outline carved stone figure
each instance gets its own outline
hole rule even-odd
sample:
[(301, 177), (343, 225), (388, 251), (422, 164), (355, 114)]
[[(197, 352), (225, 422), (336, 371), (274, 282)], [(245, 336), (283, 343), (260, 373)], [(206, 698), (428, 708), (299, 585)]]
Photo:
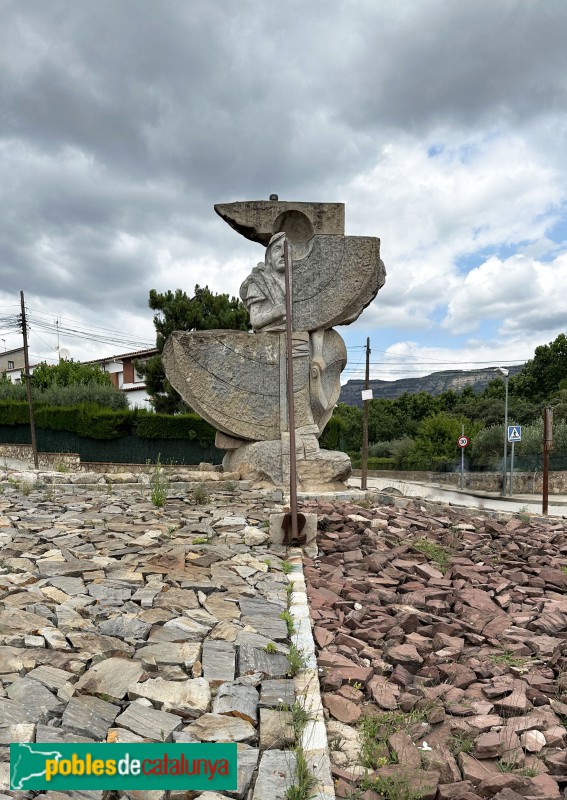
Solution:
[(300, 489), (339, 485), (350, 473), (350, 461), (346, 454), (320, 450), (318, 440), (340, 395), (340, 375), (346, 364), (346, 351), (343, 340), (331, 326), (353, 322), (376, 295), (385, 280), (385, 270), (379, 255), (378, 238), (344, 236), (344, 205), (338, 204), (289, 203), (272, 200), (266, 202), (236, 203), (214, 206), (218, 214), (241, 234), (266, 246), (265, 258), (252, 271), (240, 287), (240, 295), (249, 311), (254, 334), (231, 331), (175, 332), (167, 341), (162, 356), (167, 377), (173, 386), (194, 409), (217, 428), (217, 446), (228, 451), (222, 464), (231, 471), (239, 471), (243, 476), (285, 485), (289, 480), (289, 438), (286, 387), (286, 332), (284, 239), (291, 253), (292, 339), (297, 470)]

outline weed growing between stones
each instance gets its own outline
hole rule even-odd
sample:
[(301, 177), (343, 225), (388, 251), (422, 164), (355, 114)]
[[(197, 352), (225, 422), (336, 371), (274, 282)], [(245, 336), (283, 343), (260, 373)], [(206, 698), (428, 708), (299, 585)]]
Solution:
[(397, 732), (406, 730), (415, 723), (425, 721), (427, 717), (427, 709), (414, 709), (407, 713), (400, 711), (388, 711), (375, 714), (367, 714), (361, 717), (357, 726), (361, 741), (360, 762), (362, 766), (371, 769), (398, 762), (395, 755), (389, 751), (388, 740), (390, 736)]
[(449, 566), (452, 555), (453, 555), (450, 549), (442, 545), (439, 545), (426, 539), (418, 538), (411, 542), (412, 547), (426, 556), (429, 560), (434, 562), (438, 565), (440, 570), (445, 573)]
[(312, 795), (317, 781), (310, 771), (302, 747), (296, 748), (296, 762), (295, 781), (286, 791), (286, 800), (308, 800)]
[(286, 602), (288, 612), (291, 606), (292, 597), (294, 590), (293, 585), (292, 583), (288, 583), (285, 590), (286, 592)]
[(516, 772), (516, 763), (510, 762), (500, 759), (497, 763), (497, 767), (500, 772), (505, 773)]
[(294, 622), (291, 614), (288, 610), (280, 613), (279, 617), (286, 623), (288, 635), (290, 637), (294, 634), (295, 630)]
[(462, 752), (468, 754), (472, 753), (474, 745), (474, 738), (472, 734), (464, 731), (460, 731), (456, 730), (447, 742), (451, 755), (455, 756)]
[(302, 742), (302, 736), (306, 726), (312, 717), (301, 702), (296, 699), (292, 706), (282, 705), (281, 710), (290, 711), (292, 719), (291, 723), (294, 731), (295, 743), (294, 749), (296, 760), (294, 782), (287, 790), (285, 796), (286, 800), (309, 800), (313, 795), (317, 780), (309, 768)]
[(363, 779), (361, 786), (364, 790), (370, 790), (376, 792), (386, 800), (420, 800), (426, 792), (426, 790), (413, 789), (406, 778), (377, 777), (373, 779)]
[(303, 653), (293, 642), (290, 646), (287, 656), (289, 665), (288, 672), (288, 677), (293, 677), (298, 674), (301, 670), (305, 668), (305, 661)]
[(204, 484), (198, 484), (192, 491), (192, 498), (196, 504), (201, 505), (205, 505), (209, 503), (211, 499), (211, 495), (207, 488)]
[(493, 664), (511, 667), (522, 668), (529, 664), (534, 660), (530, 657), (522, 656), (515, 656), (513, 652), (506, 650), (501, 653), (492, 654), (487, 657)]
[(268, 642), (264, 648), (264, 652), (268, 654), (274, 654), (278, 652), (277, 649), (276, 645), (272, 642)]
[(207, 537), (197, 537), (192, 540), (192, 545), (206, 544), (208, 541)]
[(287, 575), (292, 571), (293, 567), (293, 566), (290, 562), (286, 561), (282, 561), (281, 564), (281, 568), (284, 574)]
[(162, 468), (159, 454), (158, 456), (155, 467), (155, 468), (150, 478), (151, 496), (151, 502), (158, 508), (163, 508), (166, 502), (169, 485), (169, 481)]

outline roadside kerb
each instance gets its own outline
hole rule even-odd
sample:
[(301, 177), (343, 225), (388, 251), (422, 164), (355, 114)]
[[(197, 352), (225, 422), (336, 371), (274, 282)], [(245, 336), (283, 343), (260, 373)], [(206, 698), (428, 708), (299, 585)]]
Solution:
[(334, 800), (335, 796), (323, 708), (320, 692), (318, 668), (312, 631), (302, 564), (302, 551), (298, 548), (289, 548), (288, 553), (288, 560), (293, 566), (288, 578), (293, 587), (293, 592), (291, 596), (290, 611), (293, 620), (295, 631), (292, 637), (292, 642), (302, 654), (306, 666), (294, 678), (296, 699), (310, 716), (301, 736), (301, 745), (307, 762), (317, 782), (313, 796), (321, 800)]

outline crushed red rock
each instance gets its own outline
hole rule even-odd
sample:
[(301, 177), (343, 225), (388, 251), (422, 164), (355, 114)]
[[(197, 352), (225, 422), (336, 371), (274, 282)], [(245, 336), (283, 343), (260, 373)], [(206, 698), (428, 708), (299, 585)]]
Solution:
[[(377, 496), (367, 508), (348, 502), (308, 501), (301, 510), (319, 514), (318, 558), (303, 560), (326, 714), (360, 736), (359, 762), (341, 750), (340, 736), (330, 736), (336, 795), (346, 797), (356, 791), (371, 800), (389, 796), (405, 787), (410, 796), (463, 800), (479, 798), (554, 798), (567, 788), (567, 531), (564, 521), (465, 510), (404, 498)], [(363, 745), (371, 729), (373, 750)]]

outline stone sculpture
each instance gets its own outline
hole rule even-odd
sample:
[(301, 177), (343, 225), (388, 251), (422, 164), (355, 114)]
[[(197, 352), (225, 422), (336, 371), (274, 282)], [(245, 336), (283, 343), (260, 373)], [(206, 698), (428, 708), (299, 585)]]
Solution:
[(376, 295), (386, 279), (377, 238), (344, 236), (344, 204), (294, 203), (269, 200), (215, 205), (216, 212), (232, 227), (247, 238), (266, 246), (265, 257), (252, 271), (240, 287), (240, 295), (249, 312), (254, 334), (223, 330), (173, 333), (166, 343), (162, 356), (167, 378), (188, 404), (217, 429), (217, 446), (228, 451), (222, 463), (226, 470), (241, 472), (241, 476), (285, 485), (289, 480), (289, 436), (286, 385), (286, 322), (284, 240), (287, 240), (291, 259), (292, 337), (297, 470), (299, 486), (303, 489), (341, 484), (350, 474), (350, 461), (347, 454), (321, 450), (317, 441), (330, 417), (340, 394), (340, 375), (346, 364), (346, 350), (342, 339), (332, 326), (354, 322)]

